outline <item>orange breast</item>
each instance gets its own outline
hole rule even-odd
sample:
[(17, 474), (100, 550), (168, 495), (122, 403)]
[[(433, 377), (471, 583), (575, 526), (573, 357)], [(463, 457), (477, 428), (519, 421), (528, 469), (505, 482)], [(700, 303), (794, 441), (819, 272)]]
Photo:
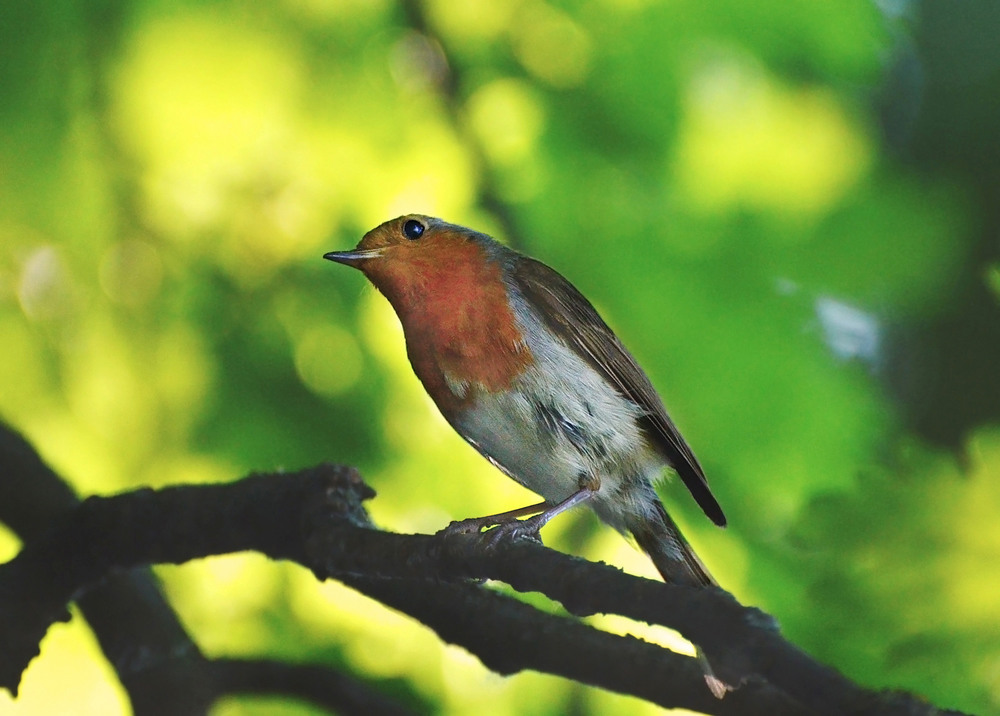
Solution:
[(446, 415), (474, 401), (478, 391), (502, 391), (533, 362), (510, 307), (499, 264), (487, 258), (481, 246), (472, 242), (449, 245), (447, 251), (427, 251), (408, 259), (405, 266), (393, 267), (392, 276), (385, 275), (375, 282), (394, 306), (403, 326), (411, 364), (431, 396)]

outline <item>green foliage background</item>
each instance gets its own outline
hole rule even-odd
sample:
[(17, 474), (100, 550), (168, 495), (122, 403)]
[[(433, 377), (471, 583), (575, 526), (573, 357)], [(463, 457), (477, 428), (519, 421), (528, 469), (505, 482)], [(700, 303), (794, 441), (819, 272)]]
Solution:
[[(6, 0), (0, 14), (0, 409), (84, 495), (179, 482), (232, 480), (254, 469), (295, 468), (326, 460), (357, 464), (380, 494), (370, 507), (379, 524), (400, 531), (434, 531), (453, 519), (518, 507), (530, 498), (451, 433), (412, 377), (392, 311), (358, 274), (320, 260), (322, 252), (353, 246), (367, 229), (402, 212), (428, 213), (486, 230), (558, 268), (591, 298), (643, 363), (704, 464), (732, 527), (716, 531), (675, 484), (666, 487), (668, 503), (719, 580), (741, 599), (776, 615), (790, 640), (866, 685), (914, 690), (941, 706), (1000, 714), (1000, 310), (997, 114), (1000, 15), (995, 4), (848, 0), (796, 3), (772, 1), (327, 0), (46, 3)], [(264, 654), (343, 665), (444, 713), (652, 713), (638, 702), (531, 673), (503, 680), (399, 615), (295, 568), (242, 554), (159, 571), (192, 635), (210, 655)], [(4, 712), (109, 714), (128, 707), (80, 619), (51, 631), (15, 702), (0, 695)], [(582, 512), (545, 529), (548, 544), (654, 576), (644, 557)], [(232, 699), (217, 714), (308, 713), (301, 705)], [(606, 619), (605, 625), (669, 642), (671, 635)], [(4, 534), (3, 554), (16, 553), (16, 538)]]

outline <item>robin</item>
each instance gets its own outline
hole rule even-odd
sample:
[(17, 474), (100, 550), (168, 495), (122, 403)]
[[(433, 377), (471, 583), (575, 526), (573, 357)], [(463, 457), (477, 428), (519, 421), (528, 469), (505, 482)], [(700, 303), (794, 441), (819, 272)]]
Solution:
[(637, 362), (584, 296), (569, 281), (548, 266), (500, 244), (487, 235), (428, 216), (406, 215), (386, 222), (368, 232), (354, 250), (328, 253), (323, 258), (358, 268), (390, 302), (402, 323), (409, 360), (416, 374), (446, 420), (470, 444), (508, 476), (544, 498), (544, 502), (505, 513), (455, 522), (448, 529), (475, 532), (495, 525), (495, 537), (533, 535), (553, 517), (577, 505), (589, 505), (603, 521), (623, 533), (631, 533), (668, 583), (708, 586), (716, 584), (667, 513), (653, 486), (668, 466), (678, 474), (700, 507), (715, 524), (725, 527), (726, 517), (711, 491), (699, 462), (667, 413), (660, 397)]

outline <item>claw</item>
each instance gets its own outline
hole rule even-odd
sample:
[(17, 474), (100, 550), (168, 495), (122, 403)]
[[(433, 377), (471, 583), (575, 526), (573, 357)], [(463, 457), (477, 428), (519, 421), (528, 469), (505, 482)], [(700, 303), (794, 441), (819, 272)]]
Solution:
[[(494, 515), (457, 521), (452, 522), (438, 533), (445, 535), (482, 533), (485, 528), (492, 528), (485, 532), (484, 538), (488, 547), (492, 547), (505, 539), (527, 538), (540, 542), (539, 530), (553, 517), (591, 498), (598, 488), (589, 482), (585, 486), (581, 480), (581, 488), (556, 505), (545, 502)], [(522, 520), (516, 518), (533, 513), (539, 513)]]
[(516, 518), (523, 515), (536, 513), (545, 510), (549, 505), (545, 502), (501, 513), (475, 518), (470, 518), (452, 522), (438, 533), (448, 535), (459, 534), (474, 534), (479, 533), (488, 528), (518, 522)]
[(463, 520), (453, 521), (439, 532), (439, 534), (447, 535), (462, 534), (474, 534), (482, 532), (483, 529), (490, 526), (495, 523), (486, 520), (486, 518), (468, 518)]
[(492, 548), (505, 540), (529, 539), (541, 543), (540, 528), (545, 524), (545, 520), (539, 520), (537, 516), (523, 520), (514, 520), (497, 525), (483, 534), (487, 547)]

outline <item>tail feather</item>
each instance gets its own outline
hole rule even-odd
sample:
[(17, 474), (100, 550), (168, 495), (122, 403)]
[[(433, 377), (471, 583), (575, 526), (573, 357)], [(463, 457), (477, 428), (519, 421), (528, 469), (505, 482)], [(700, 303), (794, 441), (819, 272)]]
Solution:
[(660, 502), (655, 500), (656, 514), (652, 519), (646, 519), (640, 524), (630, 525), (630, 530), (642, 550), (648, 554), (664, 580), (669, 583), (697, 586), (719, 586), (687, 542)]
[[(665, 582), (700, 587), (719, 586), (685, 539), (658, 499), (654, 502), (656, 511), (652, 517), (631, 526), (630, 530), (641, 548), (649, 555)], [(717, 699), (722, 699), (727, 692), (735, 690), (734, 686), (716, 676), (705, 652), (695, 643), (696, 657), (701, 665), (707, 687)]]

